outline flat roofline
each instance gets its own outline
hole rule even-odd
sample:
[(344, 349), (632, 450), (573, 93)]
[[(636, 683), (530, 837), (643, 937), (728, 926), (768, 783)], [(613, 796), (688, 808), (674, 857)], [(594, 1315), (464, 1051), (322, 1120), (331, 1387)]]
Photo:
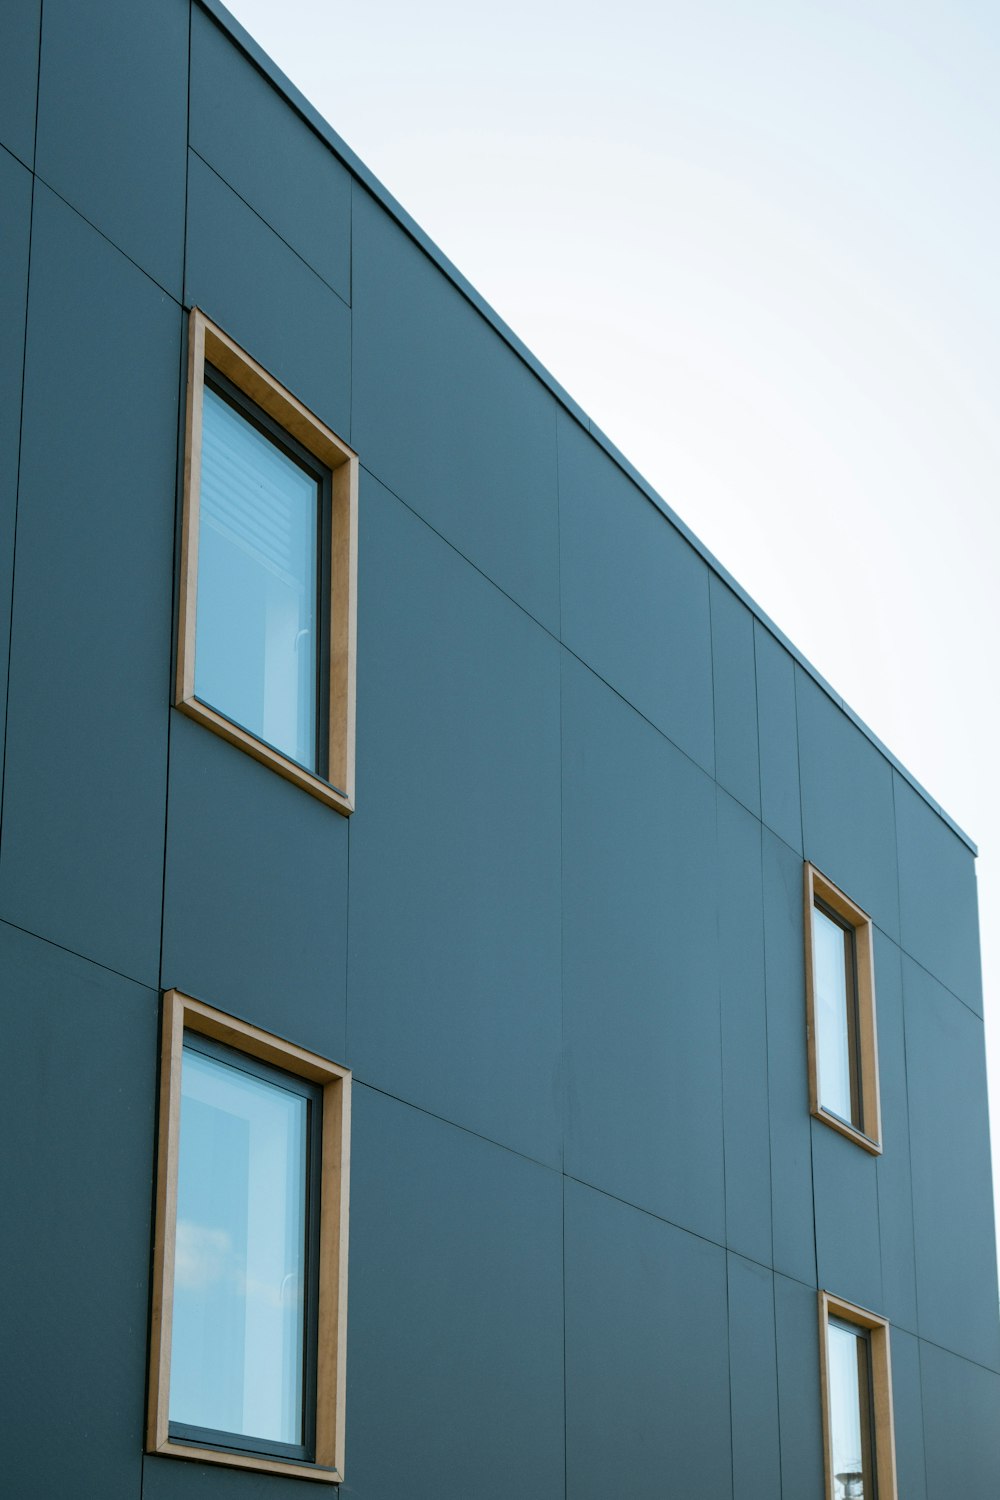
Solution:
[(335, 131), (219, 0), (196, 1), (229, 35), (234, 42), (398, 224), (447, 277), (569, 413), (666, 518), (784, 648), (861, 731), (894, 768), (975, 855), (979, 855), (976, 844), (842, 698), (718, 560), (543, 365)]

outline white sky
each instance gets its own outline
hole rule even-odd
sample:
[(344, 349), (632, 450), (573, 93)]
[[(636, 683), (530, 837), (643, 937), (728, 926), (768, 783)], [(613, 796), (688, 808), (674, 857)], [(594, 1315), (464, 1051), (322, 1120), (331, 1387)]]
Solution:
[[(998, 695), (1000, 499), (1000, 9), (993, 0), (617, 0), (506, 0), (502, 8), (458, 0), (228, 0), (233, 13), (504, 319), (873, 730), (977, 842), (992, 1117), (1000, 1121), (1000, 796)], [(993, 1166), (1000, 1202), (1000, 1148)]]

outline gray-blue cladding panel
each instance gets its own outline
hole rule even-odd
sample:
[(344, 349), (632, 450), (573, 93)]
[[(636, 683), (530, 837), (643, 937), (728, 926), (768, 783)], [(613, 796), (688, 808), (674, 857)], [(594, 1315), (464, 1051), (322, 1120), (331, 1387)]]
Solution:
[(818, 1285), (849, 1301), (881, 1313), (883, 1305), (878, 1189), (875, 1157), (821, 1121), (812, 1120), (813, 1164)]
[(781, 1494), (780, 1453), (773, 1272), (760, 1265), (732, 1254), (728, 1255), (728, 1291), (733, 1474), (733, 1500), (773, 1500)]
[(760, 823), (721, 789), (718, 793), (718, 842), (719, 882), (718, 905), (726, 1197), (726, 1244), (766, 1266), (771, 1263), (771, 1202), (767, 1033), (761, 845)]
[(898, 939), (899, 920), (892, 767), (866, 736), (800, 667), (796, 683), (805, 856), (894, 939)]
[(559, 465), (562, 637), (566, 645), (705, 770), (714, 771), (713, 698), (708, 567), (672, 525), (575, 421), (559, 414)]
[(903, 979), (919, 1335), (993, 1369), (1000, 1369), (1000, 1339), (983, 1030), (983, 1022), (909, 958), (903, 957)]
[(815, 1290), (796, 1281), (776, 1274), (774, 1278), (775, 1316), (778, 1376), (779, 1422), (781, 1445), (781, 1500), (814, 1500), (825, 1492), (819, 1361), (818, 1298)]
[[(0, 149), (0, 325), (4, 336), (0, 340), (0, 764), (2, 768), (5, 729), (11, 598), (21, 415), (22, 375), (26, 313), (32, 181), (30, 173), (6, 151)], [(0, 789), (2, 793), (2, 773), (0, 769)]]
[(983, 1014), (975, 856), (898, 773), (894, 773), (899, 869), (901, 947), (978, 1014)]
[(556, 474), (556, 401), (448, 279), (365, 191), (355, 185), (353, 207), (353, 311), (354, 444), (368, 468), (491, 579), (554, 633), (558, 630), (558, 527)]
[(564, 1031), (566, 1055), (566, 1172), (722, 1244), (724, 1236), (721, 1034), (716, 928), (715, 785), (693, 763), (567, 651), (563, 658)]
[(164, 988), (174, 987), (342, 1063), (345, 1058), (348, 841), (348, 822), (338, 813), (198, 724), (173, 711), (171, 725), (162, 980)]
[(3, 18), (3, 44), (0, 48), (0, 144), (12, 152), (27, 166), (33, 166), (34, 153), (41, 0), (18, 0), (5, 6)]
[[(165, 0), (137, 6), (133, 0), (44, 0), (35, 169), (44, 180), (173, 296), (180, 297), (182, 279), (187, 118), (189, 5), (186, 0)], [(129, 327), (109, 305), (103, 312), (125, 334)]]
[[(351, 177), (330, 150), (214, 22), (196, 4), (192, 7), (190, 144), (269, 225), (348, 303), (350, 299), (350, 245)], [(349, 66), (344, 58), (336, 64), (341, 70)]]
[(877, 929), (875, 933), (875, 979), (883, 1153), (877, 1160), (878, 1210), (882, 1271), (883, 1313), (893, 1325), (916, 1331), (917, 1323), (909, 1128), (901, 969), (899, 949)]
[(162, 291), (62, 201), (36, 182), (33, 226), (4, 804), (4, 841), (0, 864), (0, 915), (153, 987), (158, 983), (176, 474), (181, 312)]
[(772, 1229), (774, 1268), (801, 1281), (815, 1284), (816, 1265), (813, 1220), (813, 1190), (805, 1018), (802, 861), (766, 828), (763, 832), (763, 871), (768, 1031), (768, 1078), (771, 1136)]
[(561, 1179), (558, 1173), (356, 1083), (353, 1101), (346, 1478), (352, 1494), (378, 1500), (508, 1500), (516, 1470), (516, 1491), (525, 1500), (549, 1500), (564, 1493), (562, 1243)]
[[(146, 1453), (143, 1457), (141, 1500), (302, 1500), (303, 1484), (302, 1479), (225, 1467), (215, 1463), (188, 1462)], [(100, 1492), (95, 1492), (92, 1500), (102, 1500)], [(352, 1493), (346, 1483), (342, 1488), (345, 1494)], [(140, 1500), (137, 1495), (130, 1500)]]
[(390, 493), (362, 472), (359, 605), (357, 810), (351, 818), (350, 1003), (348, 1034), (351, 1063), (366, 1081), (545, 1162), (560, 1162), (560, 794), (559, 647), (552, 637)]
[(566, 1376), (567, 1493), (575, 1500), (607, 1500), (609, 1494), (638, 1500), (687, 1495), (726, 1500), (732, 1495), (730, 1431), (726, 1256), (720, 1248), (584, 1185), (565, 1181)]
[(143, 1439), (157, 1054), (157, 995), (134, 983), (0, 922), (0, 1054), (8, 1061), (0, 1097), (0, 1198), (0, 1257), (5, 1268), (4, 1347), (0, 1385), (4, 1427), (3, 1490), (10, 1497), (80, 1496), (85, 1500), (138, 1500)]
[(754, 620), (750, 611), (716, 575), (710, 576), (710, 593), (715, 729), (715, 772), (718, 782), (754, 814), (760, 816), (760, 778), (755, 667)]
[(1000, 1490), (1000, 1375), (923, 1341), (920, 1345), (920, 1361), (927, 1489), (928, 1500), (995, 1500)]
[(188, 304), (200, 307), (227, 334), (344, 440), (350, 441), (351, 403), (350, 361), (351, 317), (349, 306), (196, 154), (190, 153), (185, 297)]
[(763, 821), (796, 851), (801, 852), (802, 843), (795, 677), (795, 661), (760, 621), (754, 620), (759, 746), (761, 813)]
[[(904, 1500), (927, 1500), (923, 1428), (920, 1359), (920, 1348), (917, 1338), (894, 1325), (890, 1330), (890, 1354), (895, 1444), (897, 1469), (897, 1493)], [(938, 1491), (944, 1497), (949, 1491)], [(955, 1433), (963, 1431), (960, 1425)]]

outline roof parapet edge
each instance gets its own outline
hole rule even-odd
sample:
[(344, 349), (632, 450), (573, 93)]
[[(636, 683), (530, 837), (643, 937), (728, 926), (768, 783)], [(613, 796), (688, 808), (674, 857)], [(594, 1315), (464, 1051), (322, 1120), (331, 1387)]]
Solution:
[(534, 355), (409, 214), (219, 0), (193, 0), (220, 25), (259, 71), (284, 95), (290, 104), (366, 189), (457, 288), (559, 402), (654, 505), (819, 686), (976, 857), (979, 847), (835, 690), (643, 476)]

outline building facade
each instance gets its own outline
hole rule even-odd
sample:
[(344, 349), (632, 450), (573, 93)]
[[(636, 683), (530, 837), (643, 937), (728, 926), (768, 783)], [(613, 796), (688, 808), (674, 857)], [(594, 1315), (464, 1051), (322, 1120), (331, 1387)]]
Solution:
[[(700, 1500), (994, 1500), (1000, 1489), (1000, 1356), (973, 847), (660, 501), (214, 0), (9, 0), (0, 19), (0, 604), (3, 760), (0, 895), (4, 1492), (13, 1500), (303, 1496), (305, 1478), (369, 1500), (628, 1500), (692, 1495)], [(269, 1292), (251, 1257), (277, 1262), (266, 1219), (282, 1222), (298, 1260)], [(283, 1108), (282, 1186), (267, 1172)], [(259, 1330), (240, 1314), (259, 1292)]]

